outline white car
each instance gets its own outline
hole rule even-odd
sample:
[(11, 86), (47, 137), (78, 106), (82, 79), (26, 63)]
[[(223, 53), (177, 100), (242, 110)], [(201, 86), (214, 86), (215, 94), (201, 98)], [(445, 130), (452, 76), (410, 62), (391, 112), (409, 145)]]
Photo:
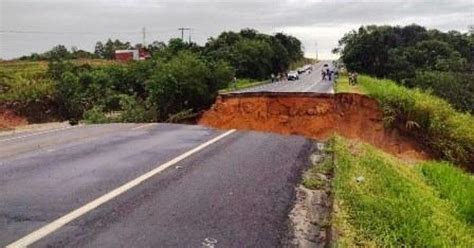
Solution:
[(288, 74), (288, 80), (290, 81), (299, 80), (299, 76), (297, 71), (290, 71)]

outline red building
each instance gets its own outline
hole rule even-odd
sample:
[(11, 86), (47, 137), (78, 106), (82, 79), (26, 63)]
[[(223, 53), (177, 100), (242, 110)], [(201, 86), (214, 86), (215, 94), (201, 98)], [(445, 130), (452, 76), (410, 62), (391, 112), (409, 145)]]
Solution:
[(116, 50), (115, 53), (115, 59), (118, 61), (122, 61), (124, 62), (134, 60), (145, 60), (151, 58), (151, 56), (148, 51), (147, 51), (143, 49), (133, 49), (129, 50)]

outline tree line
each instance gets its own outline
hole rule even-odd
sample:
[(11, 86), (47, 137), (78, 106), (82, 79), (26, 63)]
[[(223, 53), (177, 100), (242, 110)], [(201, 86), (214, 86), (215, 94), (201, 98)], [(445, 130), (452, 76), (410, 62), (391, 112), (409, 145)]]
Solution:
[[(203, 46), (178, 39), (172, 39), (167, 43), (155, 41), (145, 47), (140, 44), (132, 46), (130, 42), (109, 39), (105, 42), (96, 42), (94, 53), (87, 53), (87, 58), (113, 59), (115, 50), (135, 48), (143, 48), (151, 53), (153, 59), (142, 61), (133, 61), (129, 63), (115, 63), (98, 66), (86, 64), (78, 65), (69, 60), (77, 58), (77, 50), (69, 50), (60, 45), (43, 54), (25, 57), (21, 59), (49, 59), (47, 77), (54, 81), (55, 89), (54, 98), (59, 109), (58, 113), (62, 118), (76, 121), (84, 118), (92, 122), (118, 122), (169, 121), (192, 116), (201, 110), (210, 106), (217, 94), (218, 90), (228, 87), (235, 77), (258, 79), (268, 78), (272, 73), (286, 72), (292, 64), (303, 59), (302, 43), (295, 37), (281, 33), (273, 35), (262, 34), (252, 29), (245, 29), (238, 32), (224, 32), (214, 38), (209, 38), (208, 42)], [(119, 111), (120, 115), (110, 115), (115, 111)]]
[(436, 30), (428, 30), (421, 26), (413, 24), (404, 27), (396, 26), (363, 26), (344, 35), (339, 41), (339, 46), (332, 51), (340, 54), (343, 62), (349, 71), (355, 71), (383, 78), (390, 78), (403, 85), (410, 87), (417, 87), (429, 91), (446, 99), (457, 109), (470, 112), (474, 112), (474, 79), (473, 72), (474, 68), (473, 59), (474, 35), (455, 31), (443, 32)]

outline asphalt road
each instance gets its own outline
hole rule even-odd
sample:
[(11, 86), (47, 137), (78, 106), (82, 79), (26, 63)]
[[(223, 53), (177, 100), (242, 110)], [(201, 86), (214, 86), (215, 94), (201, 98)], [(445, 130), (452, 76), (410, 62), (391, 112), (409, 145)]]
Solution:
[(247, 92), (311, 92), (326, 93), (333, 94), (334, 92), (333, 81), (326, 80), (322, 80), (321, 70), (325, 69), (324, 64), (328, 64), (329, 68), (333, 70), (333, 64), (329, 61), (321, 61), (313, 65), (313, 71), (310, 73), (306, 72), (300, 75), (299, 80), (291, 81), (283, 81), (272, 83), (262, 85), (232, 92), (232, 93)]
[(112, 124), (108, 125), (92, 125), (42, 132), (25, 133), (0, 137), (0, 248), (19, 240), (34, 247), (275, 247), (280, 245), (286, 234), (287, 215), (294, 198), (294, 189), (302, 169), (306, 166), (312, 143), (301, 136), (284, 136), (254, 132), (230, 132), (197, 126), (162, 124)]

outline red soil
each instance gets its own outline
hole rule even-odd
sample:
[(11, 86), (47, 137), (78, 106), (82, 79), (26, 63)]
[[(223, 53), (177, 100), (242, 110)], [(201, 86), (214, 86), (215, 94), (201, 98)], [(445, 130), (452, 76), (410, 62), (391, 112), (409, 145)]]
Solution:
[(312, 93), (248, 93), (246, 94), (232, 94), (220, 95), (211, 109), (204, 113), (200, 120), (199, 124), (222, 129), (237, 129), (273, 132), (281, 134), (293, 134), (302, 135), (320, 140), (326, 139), (335, 133), (351, 139), (359, 139), (378, 147), (390, 153), (406, 159), (425, 159), (429, 157), (414, 140), (404, 137), (395, 129), (388, 129), (384, 127), (382, 118), (383, 114), (380, 110), (377, 102), (371, 98), (358, 94), (342, 93), (333, 95)]
[(13, 128), (14, 127), (22, 125), (26, 125), (27, 123), (26, 119), (19, 116), (14, 113), (14, 111), (9, 110), (5, 108), (0, 107), (0, 130), (9, 129)]

